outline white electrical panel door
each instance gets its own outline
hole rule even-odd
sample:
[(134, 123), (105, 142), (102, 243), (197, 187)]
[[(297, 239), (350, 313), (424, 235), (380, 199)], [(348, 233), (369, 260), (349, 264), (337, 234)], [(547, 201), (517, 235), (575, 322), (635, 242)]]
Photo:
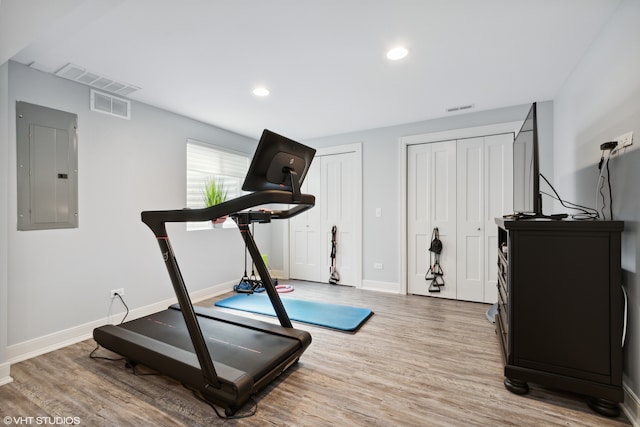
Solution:
[(16, 105), (17, 152), (18, 230), (32, 230), (66, 228), (74, 228), (78, 226), (78, 193), (77, 158), (77, 116), (71, 113), (18, 101)]

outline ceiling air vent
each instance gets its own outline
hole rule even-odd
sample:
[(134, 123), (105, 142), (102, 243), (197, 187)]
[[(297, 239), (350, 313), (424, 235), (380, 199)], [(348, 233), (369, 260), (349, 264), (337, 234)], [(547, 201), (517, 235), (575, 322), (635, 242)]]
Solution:
[(102, 113), (126, 119), (130, 119), (130, 101), (125, 99), (119, 98), (109, 94), (96, 91), (92, 89), (90, 97), (90, 104), (91, 110)]
[(130, 84), (114, 80), (89, 71), (79, 66), (69, 63), (53, 74), (57, 76), (71, 80), (102, 90), (114, 93), (122, 96), (126, 96), (140, 89), (140, 88)]
[(467, 110), (472, 109), (474, 106), (474, 104), (469, 104), (467, 105), (459, 106), (448, 108), (446, 110), (447, 113), (449, 113)]

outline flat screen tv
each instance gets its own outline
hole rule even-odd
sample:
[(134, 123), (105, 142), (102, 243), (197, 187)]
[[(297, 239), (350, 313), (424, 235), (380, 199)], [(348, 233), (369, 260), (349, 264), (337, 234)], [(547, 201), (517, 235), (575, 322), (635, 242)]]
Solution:
[(276, 190), (291, 191), (296, 195), (300, 195), (300, 187), (309, 169), (316, 150), (266, 129), (262, 134), (242, 187), (243, 191), (253, 191)]
[(513, 204), (515, 213), (527, 217), (543, 217), (539, 180), (540, 172), (539, 165), (538, 142), (536, 103), (533, 103), (520, 130), (515, 138), (513, 146)]

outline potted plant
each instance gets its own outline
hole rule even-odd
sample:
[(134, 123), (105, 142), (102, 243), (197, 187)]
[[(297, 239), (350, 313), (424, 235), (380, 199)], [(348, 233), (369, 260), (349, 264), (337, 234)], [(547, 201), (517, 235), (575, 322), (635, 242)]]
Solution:
[[(224, 188), (224, 184), (222, 181), (218, 181), (212, 177), (205, 182), (205, 187), (202, 193), (203, 200), (206, 207), (210, 207), (225, 202), (227, 199), (227, 192)], [(226, 216), (212, 220), (214, 225), (221, 224), (227, 220), (227, 216)]]

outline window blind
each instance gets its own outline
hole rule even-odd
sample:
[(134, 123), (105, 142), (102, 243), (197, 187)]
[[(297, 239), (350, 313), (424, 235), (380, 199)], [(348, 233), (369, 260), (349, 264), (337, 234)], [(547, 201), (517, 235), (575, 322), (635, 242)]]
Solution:
[[(187, 153), (186, 157), (187, 161), (186, 169), (187, 173), (186, 206), (190, 208), (200, 208), (205, 207), (203, 196), (204, 187), (207, 180), (214, 178), (217, 182), (222, 182), (229, 199), (237, 197), (242, 194), (241, 186), (249, 167), (249, 158), (245, 154), (225, 149), (203, 142), (191, 139), (187, 139), (186, 147)], [(203, 229), (212, 228), (210, 223), (187, 223), (187, 230)], [(235, 224), (230, 219), (224, 226)]]

